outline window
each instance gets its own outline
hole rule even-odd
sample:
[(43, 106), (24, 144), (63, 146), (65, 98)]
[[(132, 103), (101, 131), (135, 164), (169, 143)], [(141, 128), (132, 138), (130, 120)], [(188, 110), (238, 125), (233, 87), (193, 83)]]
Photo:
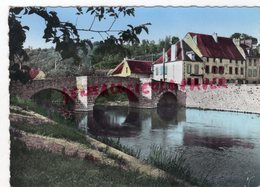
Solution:
[(230, 59), (230, 63), (232, 63), (232, 59)]
[(241, 61), (242, 66), (244, 61), (242, 60), (241, 60)]
[(252, 69), (248, 69), (248, 77), (252, 77)]
[(197, 85), (199, 85), (199, 79), (197, 78), (194, 79), (194, 84)]
[(128, 72), (128, 67), (126, 67), (126, 75)]
[(253, 77), (257, 77), (257, 69), (254, 69), (253, 72)]
[(187, 81), (187, 85), (191, 85), (191, 78), (188, 78)]
[(167, 75), (168, 71), (168, 69), (166, 65), (165, 66), (165, 75)]
[(238, 67), (236, 67), (235, 69), (235, 73), (237, 76), (238, 72)]
[(252, 64), (252, 59), (249, 59), (249, 66), (253, 65)]
[(219, 74), (224, 74), (224, 66), (220, 66), (219, 69)]
[(232, 73), (233, 68), (231, 67), (229, 67), (229, 74), (233, 74)]
[[(207, 64), (205, 67), (205, 73), (209, 73), (209, 66)], [(260, 69), (259, 70), (260, 72)]]
[(255, 67), (257, 63), (255, 62), (257, 62), (255, 58), (254, 61), (254, 65)]
[(218, 72), (218, 67), (214, 66), (212, 66), (212, 72), (213, 74), (217, 74)]
[(240, 70), (240, 74), (243, 75), (244, 75), (244, 68), (241, 67)]
[(220, 58), (220, 63), (222, 63), (222, 58)]
[(195, 55), (196, 54), (192, 53), (192, 60), (195, 61)]
[(208, 85), (209, 83), (209, 79), (208, 78), (204, 78), (203, 80), (203, 84), (204, 84)]
[(192, 70), (192, 68), (191, 64), (187, 64), (187, 73), (190, 74), (191, 74)]
[(163, 75), (163, 66), (160, 66), (160, 75)]
[(213, 62), (217, 61), (215, 60), (217, 59), (213, 58)]
[(216, 84), (217, 83), (217, 79), (215, 78), (212, 79), (212, 84)]
[(226, 85), (226, 79), (223, 77), (218, 79), (218, 84), (221, 85)]
[(194, 74), (198, 75), (199, 73), (199, 65), (195, 64), (194, 69)]
[(195, 55), (193, 51), (187, 51), (186, 54), (190, 59), (190, 60), (195, 61)]
[(238, 60), (236, 60), (236, 64), (238, 64)]
[(159, 73), (159, 68), (157, 66), (155, 70), (156, 74), (157, 76)]
[(207, 62), (209, 62), (209, 57), (207, 57)]

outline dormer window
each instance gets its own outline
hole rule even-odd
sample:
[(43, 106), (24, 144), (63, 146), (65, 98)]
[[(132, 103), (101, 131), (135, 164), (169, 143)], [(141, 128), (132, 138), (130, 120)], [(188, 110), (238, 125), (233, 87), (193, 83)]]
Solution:
[(195, 61), (195, 55), (193, 51), (190, 51), (186, 52), (186, 54), (189, 58), (190, 60)]

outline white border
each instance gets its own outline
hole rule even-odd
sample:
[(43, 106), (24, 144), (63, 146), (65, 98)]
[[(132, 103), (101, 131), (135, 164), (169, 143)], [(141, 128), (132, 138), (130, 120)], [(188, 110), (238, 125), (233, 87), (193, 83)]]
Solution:
[(0, 126), (1, 127), (0, 134), (0, 178), (1, 186), (9, 186), (9, 176), (10, 178), (9, 168), (10, 164), (9, 163), (9, 118), (8, 120), (9, 112), (9, 91), (8, 87), (9, 83), (8, 72), (8, 22), (7, 22), (9, 6), (99, 6), (103, 5), (110, 6), (116, 6), (120, 5), (127, 6), (147, 6), (152, 7), (157, 6), (161, 6), (168, 7), (166, 6), (183, 7), (193, 6), (222, 7), (235, 7), (233, 6), (242, 7), (260, 7), (260, 0), (252, 0), (248, 1), (242, 0), (200, 0), (201, 1), (195, 0), (160, 0), (162, 1), (154, 0), (146, 0), (142, 1), (138, 0), (125, 1), (121, 0), (115, 0), (111, 1), (103, 0), (93, 0), (83, 1), (77, 0), (63, 1), (37, 0), (33, 1), (29, 0), (15, 0), (9, 1), (5, 0), (1, 2), (0, 11), (0, 21), (1, 25), (0, 30), (1, 30), (0, 39), (1, 43), (0, 48), (1, 53), (0, 54), (1, 58), (0, 67), (1, 74), (0, 89), (0, 103), (1, 107), (0, 118), (1, 121)]

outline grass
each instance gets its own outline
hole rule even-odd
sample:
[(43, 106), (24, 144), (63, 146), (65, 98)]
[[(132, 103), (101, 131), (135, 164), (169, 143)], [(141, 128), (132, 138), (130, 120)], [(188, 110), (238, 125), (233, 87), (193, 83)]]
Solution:
[(114, 187), (151, 186), (175, 186), (168, 181), (159, 178), (157, 179), (146, 176), (136, 172), (127, 172), (114, 167), (99, 164), (95, 164), (89, 161), (67, 156), (60, 154), (55, 154), (48, 152), (37, 150), (28, 150), (23, 143), (18, 140), (11, 139), (11, 157), (10, 155), (11, 164), (10, 168), (11, 174), (11, 178), (10, 180), (11, 186), (60, 186), (64, 187), (77, 186), (89, 186), (93, 187), (98, 186)]
[(191, 183), (191, 184), (201, 186), (211, 186), (207, 179), (206, 179), (208, 175), (206, 173), (205, 177), (196, 178), (192, 176), (189, 165), (186, 160), (185, 157), (185, 153), (181, 152), (173, 152), (164, 150), (161, 146), (153, 145), (152, 144), (150, 153), (148, 156), (145, 161), (148, 163), (153, 165), (171, 174)]
[(45, 108), (28, 99), (24, 99), (16, 96), (10, 98), (10, 103), (11, 105), (15, 105), (20, 107), (24, 109), (25, 110), (31, 110), (44, 116), (49, 118), (58, 123), (71, 126), (75, 126), (75, 122), (72, 120), (66, 119), (63, 117), (57, 112), (51, 112), (51, 113)]
[[(99, 96), (96, 100), (96, 102), (95, 100), (96, 104), (103, 104), (109, 102), (114, 102), (119, 101), (123, 102), (124, 101), (128, 101), (128, 97), (126, 93), (115, 93), (113, 94), (110, 90), (109, 94), (103, 96)], [(117, 89), (116, 87), (115, 89)]]
[(121, 141), (116, 141), (110, 138), (102, 136), (95, 136), (97, 137), (92, 137), (99, 141), (104, 143), (127, 154), (133, 156), (137, 158), (140, 158), (141, 152), (141, 150), (139, 149), (137, 150), (133, 148), (131, 148), (127, 146), (122, 145), (120, 142)]
[(71, 127), (59, 124), (43, 124), (39, 125), (23, 123), (14, 123), (10, 125), (15, 128), (21, 130), (35, 134), (52, 137), (56, 138), (60, 138), (88, 145), (90, 145), (86, 138), (86, 136), (84, 132), (78, 130), (78, 129)]

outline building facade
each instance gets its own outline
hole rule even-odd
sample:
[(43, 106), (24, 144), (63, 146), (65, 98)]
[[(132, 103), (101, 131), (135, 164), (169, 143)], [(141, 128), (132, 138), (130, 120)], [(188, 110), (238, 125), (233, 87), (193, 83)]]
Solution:
[[(215, 32), (213, 35), (209, 35), (196, 33), (187, 33), (185, 37), (174, 45), (166, 52), (165, 59), (165, 63), (163, 63), (163, 57), (161, 57), (155, 61), (154, 66), (153, 78), (157, 80), (173, 81), (179, 84), (183, 83), (190, 84), (217, 84), (219, 85), (227, 83), (237, 83), (241, 84), (246, 83), (260, 83), (260, 56), (258, 52), (254, 51), (252, 46), (249, 41), (241, 41), (238, 39), (233, 39), (225, 37), (219, 37)], [(165, 76), (163, 73), (164, 66), (165, 68)]]
[[(156, 80), (160, 81), (173, 82), (179, 84), (185, 84), (183, 83), (191, 84), (194, 80), (194, 84), (202, 84), (203, 78), (203, 62), (201, 58), (182, 40), (180, 40), (167, 51), (165, 55), (164, 59), (161, 57), (155, 61), (153, 71), (153, 78)], [(163, 63), (163, 60), (165, 60), (165, 63)]]

